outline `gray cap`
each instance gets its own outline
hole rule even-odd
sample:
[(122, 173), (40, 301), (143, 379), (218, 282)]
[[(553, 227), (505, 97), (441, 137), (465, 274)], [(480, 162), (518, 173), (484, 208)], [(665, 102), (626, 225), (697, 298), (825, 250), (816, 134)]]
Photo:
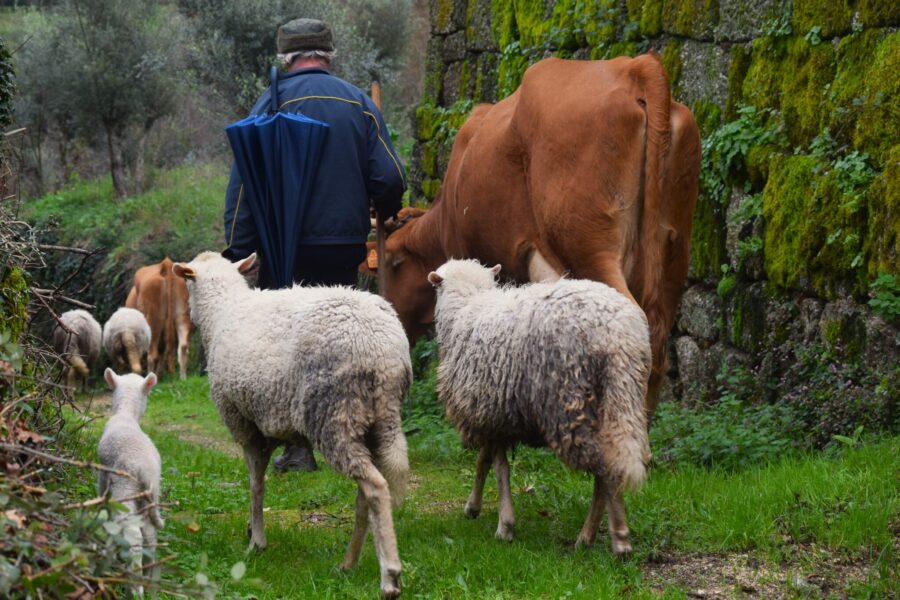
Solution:
[(300, 18), (290, 21), (279, 28), (277, 34), (277, 50), (279, 54), (286, 54), (297, 51), (308, 50), (334, 51), (333, 36), (331, 27), (322, 21), (314, 19)]

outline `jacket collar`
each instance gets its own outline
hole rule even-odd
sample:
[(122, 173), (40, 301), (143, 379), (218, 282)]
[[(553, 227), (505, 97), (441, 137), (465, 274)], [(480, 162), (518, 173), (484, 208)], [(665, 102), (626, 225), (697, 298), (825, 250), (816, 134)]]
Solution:
[(285, 79), (296, 76), (307, 74), (322, 74), (331, 75), (330, 71), (324, 68), (320, 67), (307, 67), (292, 71), (281, 75), (279, 79)]

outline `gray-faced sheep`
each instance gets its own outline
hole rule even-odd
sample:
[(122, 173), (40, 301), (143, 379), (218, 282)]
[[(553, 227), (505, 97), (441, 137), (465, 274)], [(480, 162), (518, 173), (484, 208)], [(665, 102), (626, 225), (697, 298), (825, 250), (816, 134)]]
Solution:
[(391, 306), (378, 296), (342, 287), (296, 287), (280, 290), (251, 290), (242, 274), (253, 266), (255, 255), (233, 264), (214, 252), (204, 252), (187, 264), (175, 263), (174, 272), (188, 281), (192, 320), (199, 328), (207, 353), (211, 397), (235, 441), (242, 447), (250, 475), (250, 547), (266, 547), (263, 523), (264, 474), (273, 450), (281, 444), (311, 441), (333, 468), (357, 481), (356, 518), (351, 540), (341, 567), (356, 565), (370, 519), (380, 566), (382, 596), (398, 596), (400, 565), (391, 511), (391, 498), (397, 505), (402, 501), (408, 470), (406, 441), (401, 428), (400, 409), (412, 379), (407, 338)]
[[(157, 537), (156, 530), (165, 525), (158, 508), (160, 484), (161, 462), (159, 453), (151, 440), (141, 429), (139, 423), (147, 407), (148, 394), (157, 382), (156, 375), (152, 372), (145, 378), (135, 374), (118, 375), (108, 368), (103, 375), (112, 392), (112, 414), (105, 427), (98, 446), (98, 455), (102, 465), (128, 473), (131, 478), (100, 470), (98, 478), (98, 494), (108, 494), (128, 508), (130, 514), (141, 518), (137, 521), (126, 522), (125, 536), (134, 539), (133, 552), (135, 567), (139, 569), (141, 554), (145, 565), (154, 562)], [(158, 577), (158, 570), (154, 569), (152, 576)]]
[(67, 364), (66, 373), (66, 386), (69, 394), (74, 395), (76, 378), (80, 376), (82, 380), (82, 390), (86, 388), (87, 380), (91, 367), (99, 355), (101, 346), (101, 327), (88, 311), (80, 309), (66, 311), (60, 315), (60, 320), (65, 328), (58, 324), (53, 331), (53, 344), (55, 351), (65, 359)]
[(645, 477), (645, 463), (650, 457), (644, 399), (652, 360), (645, 314), (627, 298), (602, 283), (580, 280), (563, 280), (502, 289), (494, 282), (500, 266), (489, 269), (472, 260), (448, 262), (427, 277), (437, 289), (436, 320), (439, 347), (438, 392), (448, 417), (459, 432), (464, 446), (479, 449), (474, 486), (464, 511), (474, 519), (480, 512), (485, 478), (493, 459), (500, 493), (499, 523), (496, 537), (512, 541), (514, 524), (506, 450), (520, 443), (548, 447), (569, 467), (595, 475), (592, 504), (577, 541), (578, 545), (592, 545), (607, 502), (613, 551), (617, 554), (631, 552), (621, 489), (640, 487)]
[(151, 333), (150, 328), (143, 314), (136, 309), (121, 307), (105, 322), (103, 330), (103, 345), (107, 353), (114, 362), (117, 371), (124, 372), (128, 366), (133, 374), (142, 374), (142, 357), (147, 354), (150, 344)]

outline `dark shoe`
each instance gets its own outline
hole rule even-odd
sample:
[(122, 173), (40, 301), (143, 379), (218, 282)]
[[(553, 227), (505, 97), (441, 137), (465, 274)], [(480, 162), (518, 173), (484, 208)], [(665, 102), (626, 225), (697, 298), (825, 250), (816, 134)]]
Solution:
[(283, 454), (274, 460), (274, 468), (277, 473), (284, 473), (290, 471), (299, 471), (303, 472), (316, 471), (318, 467), (312, 452), (307, 448), (300, 446), (287, 446), (284, 451)]

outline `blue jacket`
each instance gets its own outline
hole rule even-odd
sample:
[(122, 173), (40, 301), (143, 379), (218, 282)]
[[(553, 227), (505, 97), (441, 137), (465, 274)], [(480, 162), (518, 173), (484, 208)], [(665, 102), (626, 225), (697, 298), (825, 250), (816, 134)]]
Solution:
[[(297, 112), (330, 125), (314, 186), (314, 195), (306, 210), (298, 243), (314, 245), (345, 244), (364, 244), (370, 230), (370, 201), (377, 211), (386, 217), (394, 216), (399, 210), (406, 183), (402, 164), (391, 143), (387, 128), (379, 110), (363, 91), (320, 68), (307, 68), (279, 76), (278, 91), (282, 112)], [(244, 190), (236, 169), (233, 165), (226, 193), (224, 222), (227, 248), (222, 254), (233, 261), (243, 258), (258, 250), (257, 235), (249, 208), (241, 202)], [(270, 93), (267, 89), (258, 100), (251, 114), (263, 114), (268, 110)]]

